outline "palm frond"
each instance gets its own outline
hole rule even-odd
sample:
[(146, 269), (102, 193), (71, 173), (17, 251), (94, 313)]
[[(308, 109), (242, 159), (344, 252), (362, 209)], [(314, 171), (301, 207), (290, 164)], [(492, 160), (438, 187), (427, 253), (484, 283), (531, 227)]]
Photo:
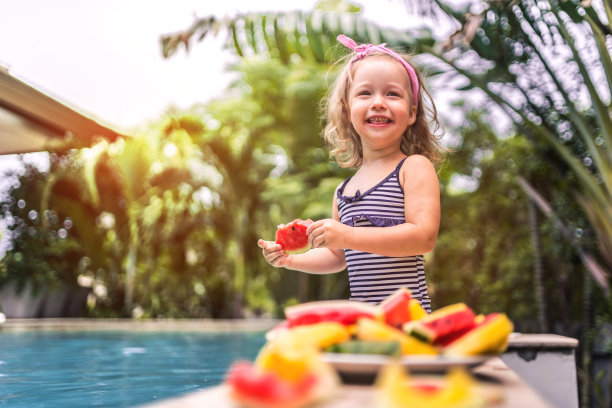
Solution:
[(225, 45), (234, 49), (239, 56), (264, 55), (288, 62), (293, 58), (327, 64), (337, 59), (340, 53), (346, 52), (340, 47), (334, 47), (337, 35), (343, 33), (359, 42), (386, 43), (390, 46), (404, 49), (410, 52), (418, 53), (422, 51), (421, 44), (432, 46), (434, 41), (428, 29), (411, 30), (406, 32), (383, 28), (355, 14), (341, 13), (315, 10), (307, 14), (301, 11), (258, 14), (241, 14), (227, 18), (219, 18), (212, 16), (198, 19), (186, 30), (161, 36), (162, 55), (166, 58), (172, 57), (182, 46), (188, 51), (193, 41), (200, 41), (210, 35), (216, 35), (225, 30), (228, 35)]

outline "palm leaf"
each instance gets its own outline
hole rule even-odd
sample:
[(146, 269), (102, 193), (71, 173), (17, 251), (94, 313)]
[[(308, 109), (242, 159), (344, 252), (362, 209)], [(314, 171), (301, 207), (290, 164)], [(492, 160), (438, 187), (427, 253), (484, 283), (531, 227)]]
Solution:
[(597, 284), (606, 292), (609, 298), (609, 285), (608, 281), (609, 275), (607, 271), (597, 262), (595, 258), (588, 250), (584, 249), (571, 231), (565, 226), (561, 220), (555, 213), (552, 208), (544, 198), (522, 177), (518, 177), (517, 182), (530, 199), (540, 210), (545, 216), (553, 220), (554, 225), (562, 234), (565, 239), (570, 243)]
[[(575, 60), (579, 67), (582, 77), (587, 88), (600, 126), (601, 134), (604, 138), (608, 146), (612, 146), (611, 142), (612, 130), (612, 124), (607, 107), (602, 101), (596, 88), (591, 79), (589, 72), (575, 46), (574, 41), (556, 7), (552, 7), (553, 12), (557, 18), (559, 30), (571, 50)], [(612, 161), (612, 149), (608, 149), (610, 156), (609, 160)], [(612, 173), (608, 171), (606, 177), (612, 176)]]
[[(578, 131), (578, 134), (586, 145), (591, 156), (594, 160), (599, 171), (605, 174), (612, 175), (612, 170), (610, 167), (609, 157), (603, 158), (602, 154), (610, 154), (610, 149), (605, 150), (603, 146), (597, 146), (594, 141), (593, 132), (591, 127), (584, 116), (580, 114), (577, 107), (570, 97), (551, 66), (541, 52), (539, 45), (534, 43), (530, 36), (526, 36), (526, 40), (531, 46), (535, 54), (556, 86), (557, 91), (561, 94), (569, 111), (570, 117), (572, 122)], [(609, 192), (612, 192), (612, 177), (604, 177), (603, 180), (606, 185)], [(531, 26), (534, 31), (536, 31), (532, 21), (525, 19), (524, 21)]]
[[(290, 61), (290, 55), (294, 54), (303, 59), (326, 64), (334, 61), (338, 55), (324, 51), (331, 44), (336, 44), (336, 35), (343, 33), (360, 42), (386, 43), (393, 47), (399, 47), (418, 52), (421, 40), (428, 45), (433, 45), (432, 34), (427, 30), (415, 30), (407, 32), (385, 29), (364, 19), (357, 15), (316, 10), (310, 13), (296, 12), (286, 12), (259, 14), (239, 14), (233, 17), (219, 19), (213, 16), (198, 19), (185, 31), (165, 35), (161, 37), (162, 54), (166, 59), (176, 53), (181, 46), (188, 50), (193, 39), (201, 40), (210, 35), (219, 33), (212, 27), (227, 27), (230, 36), (225, 45), (232, 47), (239, 56), (264, 54), (278, 57), (286, 63)], [(269, 21), (273, 21), (271, 29), (274, 33), (274, 43), (267, 32)]]

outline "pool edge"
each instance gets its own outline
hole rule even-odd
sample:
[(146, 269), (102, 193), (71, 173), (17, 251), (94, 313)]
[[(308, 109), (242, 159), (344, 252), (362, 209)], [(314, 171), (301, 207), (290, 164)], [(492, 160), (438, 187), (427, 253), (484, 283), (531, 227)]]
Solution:
[(112, 318), (97, 319), (87, 318), (45, 318), (43, 319), (8, 319), (0, 325), (0, 332), (7, 331), (18, 331), (41, 330), (55, 331), (70, 330), (91, 330), (148, 331), (179, 331), (202, 332), (216, 332), (247, 331), (251, 332), (266, 331), (278, 324), (282, 320), (265, 318), (259, 319), (148, 319)]

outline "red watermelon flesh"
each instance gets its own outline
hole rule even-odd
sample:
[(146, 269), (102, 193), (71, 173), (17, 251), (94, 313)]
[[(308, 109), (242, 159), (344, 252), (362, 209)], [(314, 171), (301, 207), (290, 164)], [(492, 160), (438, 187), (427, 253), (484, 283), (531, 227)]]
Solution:
[(455, 331), (447, 335), (438, 338), (435, 342), (436, 345), (444, 347), (450, 344), (464, 335), (476, 327), (474, 326), (468, 326), (460, 330)]
[(309, 225), (310, 225), (314, 222), (310, 219), (306, 220), (296, 219), (289, 223), (278, 225), (276, 233), (276, 243), (281, 245), (285, 253), (290, 254), (296, 254), (305, 252), (312, 248), (308, 241), (308, 236), (306, 235), (306, 231)]
[(344, 325), (351, 325), (356, 323), (362, 317), (377, 319), (382, 315), (381, 309), (377, 306), (362, 302), (347, 300), (327, 300), (325, 301), (316, 301), (294, 305), (285, 308), (285, 315), (287, 319), (289, 327), (313, 324), (321, 322), (331, 321), (340, 323)]
[(476, 318), (473, 325), (468, 324), (462, 329), (451, 333), (445, 336), (438, 338), (435, 342), (436, 345), (444, 347), (447, 346), (472, 330), (485, 324), (498, 315), (498, 313), (491, 313), (483, 318), (480, 322), (476, 323), (477, 319)]
[(317, 380), (315, 376), (311, 374), (306, 375), (301, 379), (295, 383), (284, 380), (275, 373), (271, 372), (262, 372), (250, 362), (244, 361), (238, 361), (233, 364), (229, 371), (226, 381), (232, 393), (233, 398), (241, 402), (246, 406), (253, 406), (271, 408), (278, 408), (295, 407), (305, 405), (313, 396), (314, 390), (317, 384)]
[(411, 296), (410, 291), (406, 288), (400, 288), (380, 303), (380, 306), (383, 310), (386, 323), (395, 327), (401, 327), (406, 322), (411, 321), (410, 310), (410, 302)]
[(412, 330), (412, 335), (428, 342), (436, 344), (439, 341), (449, 342), (459, 337), (476, 326), (475, 319), (475, 315), (471, 309), (464, 304), (456, 304), (438, 310), (422, 319)]

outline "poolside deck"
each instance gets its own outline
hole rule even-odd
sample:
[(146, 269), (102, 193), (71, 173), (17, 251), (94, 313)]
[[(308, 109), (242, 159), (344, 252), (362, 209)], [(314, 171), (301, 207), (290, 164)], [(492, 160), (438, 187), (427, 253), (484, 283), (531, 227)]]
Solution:
[[(523, 381), (498, 358), (494, 358), (481, 366), (473, 370), (473, 374), (477, 377), (484, 394), (486, 408), (514, 408), (518, 407), (541, 408), (550, 408), (554, 407)], [(228, 386), (220, 385), (175, 398), (141, 406), (141, 408), (158, 408), (235, 407), (236, 403), (230, 398)], [(345, 384), (340, 387), (337, 393), (328, 400), (316, 406), (322, 408), (371, 408), (377, 406), (377, 396), (375, 387), (368, 385)]]

